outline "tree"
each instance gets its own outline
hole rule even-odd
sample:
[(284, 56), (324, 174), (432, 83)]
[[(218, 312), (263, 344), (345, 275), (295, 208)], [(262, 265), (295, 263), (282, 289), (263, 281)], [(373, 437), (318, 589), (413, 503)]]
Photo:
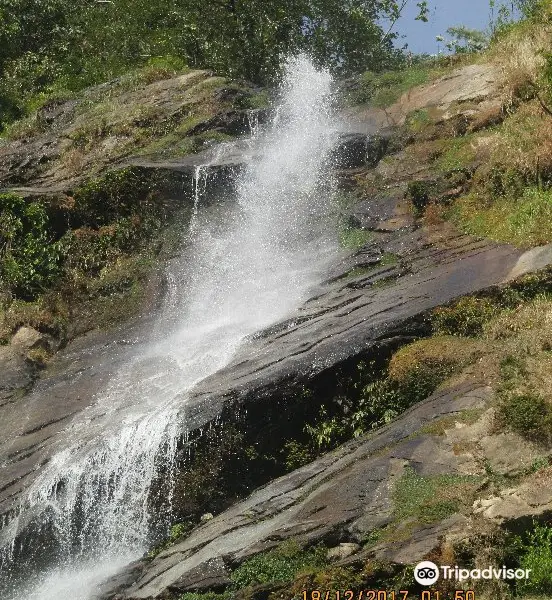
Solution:
[[(179, 57), (191, 67), (209, 68), (221, 74), (264, 82), (276, 74), (283, 55), (306, 50), (318, 61), (341, 73), (380, 68), (396, 55), (394, 25), (410, 0), (239, 0), (214, 0), (206, 7), (204, 0), (49, 0), (0, 0), (0, 118), (16, 114), (36, 92), (61, 88), (75, 90), (110, 79), (145, 63), (149, 58), (170, 55)], [(422, 20), (427, 19), (427, 2), (417, 2)], [(390, 22), (386, 32), (380, 24)]]
[(447, 40), (442, 36), (438, 36), (437, 40), (444, 43), (450, 51), (458, 54), (463, 53), (468, 53), (479, 52), (483, 50), (487, 47), (489, 42), (488, 37), (484, 32), (477, 30), (470, 29), (462, 25), (447, 29), (447, 33), (451, 39)]

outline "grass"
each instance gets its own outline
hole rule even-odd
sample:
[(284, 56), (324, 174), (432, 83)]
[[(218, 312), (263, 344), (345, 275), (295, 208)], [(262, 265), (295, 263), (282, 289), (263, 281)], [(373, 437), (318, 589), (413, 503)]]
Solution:
[(393, 71), (380, 74), (377, 74), (370, 71), (366, 72), (359, 77), (358, 88), (350, 100), (356, 104), (369, 103), (374, 106), (382, 108), (389, 106), (398, 100), (401, 95), (413, 87), (426, 83), (430, 78), (433, 67), (418, 66), (420, 67), (413, 67), (399, 71)]
[(462, 229), (468, 233), (501, 242), (511, 243), (522, 248), (538, 246), (552, 242), (552, 190), (539, 189), (538, 187), (526, 187), (519, 198), (511, 197), (499, 198), (489, 204), (477, 194), (470, 194), (457, 201), (450, 215), (452, 220)]
[(272, 583), (285, 583), (292, 582), (299, 573), (303, 571), (323, 568), (327, 563), (326, 555), (327, 549), (323, 546), (307, 549), (302, 548), (297, 542), (290, 541), (283, 543), (275, 549), (252, 557), (239, 566), (231, 575), (234, 587), (238, 589), (253, 585)]
[(498, 415), (504, 427), (509, 429), (526, 438), (539, 442), (549, 442), (552, 438), (552, 405), (543, 394), (548, 391), (545, 382), (537, 382), (544, 368), (545, 378), (550, 366), (548, 357), (537, 356), (530, 367), (526, 358), (518, 355), (507, 355), (500, 362), (501, 383), (498, 390), (499, 400)]
[(401, 478), (397, 481), (393, 492), (394, 510), (394, 520), (399, 521), (414, 519), (422, 523), (430, 523), (442, 520), (461, 510), (462, 506), (467, 506), (480, 482), (479, 478), (475, 476), (450, 474), (431, 476), (420, 476), (411, 468), (407, 468)]
[(463, 169), (476, 159), (477, 147), (474, 143), (475, 135), (467, 135), (446, 140), (445, 149), (436, 161), (436, 166), (441, 172), (448, 173)]
[(461, 423), (467, 425), (471, 425), (478, 421), (484, 413), (484, 409), (468, 409), (459, 414), (441, 418), (424, 425), (420, 430), (417, 435), (421, 434), (439, 436), (444, 436), (448, 430), (455, 428), (458, 423)]
[(227, 591), (222, 593), (210, 592), (188, 592), (183, 594), (179, 596), (178, 600), (230, 600), (233, 596), (232, 592)]
[(523, 393), (518, 393), (506, 394), (500, 405), (500, 410), (499, 414), (503, 417), (506, 426), (524, 437), (537, 440), (545, 440), (550, 439), (552, 432), (552, 408), (549, 403), (543, 397), (536, 393), (532, 392), (527, 392)]
[(415, 111), (408, 116), (406, 121), (406, 125), (410, 131), (414, 133), (418, 133), (422, 131), (431, 121), (429, 113), (427, 109), (421, 109)]
[(523, 569), (531, 569), (531, 575), (529, 579), (518, 581), (516, 588), (520, 595), (524, 595), (528, 593), (539, 594), (545, 594), (548, 599), (552, 593), (552, 527), (548, 525), (543, 525), (535, 523), (532, 529), (523, 536), (517, 537), (514, 541), (514, 548), (519, 558), (519, 566)]
[(433, 312), (431, 316), (431, 322), (433, 331), (435, 335), (447, 335), (469, 337), (477, 337), (483, 334), (484, 325), (488, 322), (501, 310), (491, 298), (480, 298), (468, 296), (460, 299), (451, 305), (437, 308)]
[(402, 348), (393, 355), (389, 364), (389, 378), (398, 384), (402, 394), (406, 394), (421, 399), (432, 392), (444, 381), (454, 373), (475, 361), (480, 354), (482, 349), (481, 343), (471, 339), (449, 336), (437, 336), (417, 341)]
[(353, 250), (357, 250), (363, 247), (372, 240), (373, 236), (371, 232), (365, 229), (349, 226), (344, 226), (339, 231), (339, 242), (342, 248)]

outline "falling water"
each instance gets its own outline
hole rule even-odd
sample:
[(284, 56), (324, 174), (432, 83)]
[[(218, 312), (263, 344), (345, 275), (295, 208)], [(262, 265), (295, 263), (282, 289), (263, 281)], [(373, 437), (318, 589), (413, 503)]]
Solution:
[(54, 458), (44, 467), (21, 504), (18, 516), (6, 526), (3, 535), (13, 539), (32, 515), (40, 515), (49, 549), (57, 548), (54, 566), (44, 567), (9, 589), (10, 560), (17, 554), (13, 543), (3, 549), (4, 600), (90, 600), (101, 582), (147, 551), (154, 522), (149, 512), (158, 472), (162, 469), (167, 486), (162, 495), (166, 515), (170, 515), (171, 476), (177, 441), (187, 429), (177, 416), (195, 384), (227, 365), (251, 334), (293, 313), (305, 301), (337, 248), (328, 222), (330, 193), (328, 163), (335, 140), (335, 125), (332, 110), (331, 78), (327, 72), (318, 70), (302, 55), (288, 61), (273, 122), (256, 132), (257, 158), (238, 176), (236, 201), (202, 209), (200, 200), (206, 184), (201, 168), (196, 176), (195, 205), (188, 252), (171, 267), (172, 290), (149, 343), (115, 375), (110, 383), (64, 433)]

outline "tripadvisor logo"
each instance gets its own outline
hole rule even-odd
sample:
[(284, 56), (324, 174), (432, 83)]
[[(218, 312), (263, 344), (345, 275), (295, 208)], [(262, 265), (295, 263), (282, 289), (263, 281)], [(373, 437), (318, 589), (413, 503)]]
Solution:
[(414, 578), (420, 585), (429, 586), (434, 584), (441, 578), (445, 580), (455, 580), (460, 582), (468, 580), (514, 580), (529, 579), (530, 575), (531, 569), (511, 569), (504, 566), (498, 568), (490, 566), (482, 569), (466, 569), (455, 566), (443, 566), (439, 567), (434, 563), (430, 561), (424, 561), (415, 566), (414, 572)]

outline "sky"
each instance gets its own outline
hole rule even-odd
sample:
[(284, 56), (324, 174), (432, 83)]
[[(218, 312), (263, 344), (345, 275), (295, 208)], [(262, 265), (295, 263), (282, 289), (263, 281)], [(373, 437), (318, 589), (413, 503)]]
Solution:
[[(415, 53), (438, 54), (438, 43), (435, 38), (439, 35), (446, 35), (446, 29), (452, 26), (464, 25), (471, 29), (486, 29), (489, 22), (490, 9), (488, 0), (429, 0), (430, 12), (430, 18), (428, 23), (424, 23), (414, 20), (418, 12), (416, 5), (416, 0), (410, 0), (404, 13), (396, 28), (398, 33), (406, 35), (405, 39), (397, 41), (397, 46), (407, 42), (410, 50)], [(439, 51), (443, 52), (443, 46), (441, 42)]]

